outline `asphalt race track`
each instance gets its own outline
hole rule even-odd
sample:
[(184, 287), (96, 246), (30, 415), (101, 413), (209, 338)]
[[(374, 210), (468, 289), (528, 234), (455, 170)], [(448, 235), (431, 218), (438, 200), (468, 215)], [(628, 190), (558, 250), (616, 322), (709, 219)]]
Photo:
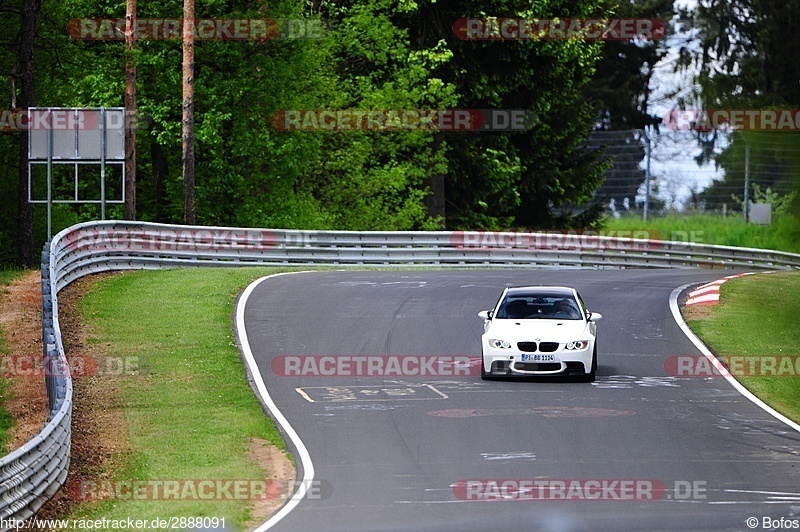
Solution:
[[(673, 320), (668, 297), (677, 286), (714, 280), (733, 272), (717, 270), (624, 271), (580, 270), (452, 270), (448, 271), (359, 271), (303, 273), (269, 278), (253, 289), (243, 319), (252, 352), (272, 399), (305, 444), (313, 462), (315, 489), (271, 529), (276, 530), (750, 530), (745, 521), (754, 516), (762, 529), (763, 518), (800, 520), (800, 434), (743, 397), (723, 379), (673, 375), (664, 365), (673, 356), (700, 355)], [(590, 310), (604, 315), (598, 326), (598, 376), (595, 383), (482, 381), (479, 375), (371, 376), (281, 376), (281, 357), (305, 355), (479, 356), (482, 322), (475, 313), (493, 307), (504, 286), (525, 284), (567, 285), (576, 287)], [(500, 500), (489, 479), (523, 490), (502, 492), (513, 500)], [(561, 497), (553, 481), (574, 490)], [(603, 481), (607, 491), (594, 489)]]

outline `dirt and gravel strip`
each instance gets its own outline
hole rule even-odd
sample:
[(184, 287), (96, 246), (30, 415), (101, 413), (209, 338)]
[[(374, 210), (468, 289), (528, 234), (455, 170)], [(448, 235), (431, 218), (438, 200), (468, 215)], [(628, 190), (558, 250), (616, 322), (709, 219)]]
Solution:
[(13, 368), (22, 366), (19, 361), (25, 361), (24, 367), (28, 368), (27, 362), (40, 360), (43, 355), (41, 320), (40, 271), (29, 271), (16, 279), (0, 294), (0, 324), (8, 350), (3, 366), (13, 370), (4, 373), (9, 384), (4, 402), (4, 406), (14, 420), (14, 424), (10, 431), (8, 444), (4, 454), (21, 446), (38, 432), (48, 418), (48, 403), (44, 379), (33, 376), (14, 375)]
[[(70, 471), (67, 483), (108, 478), (113, 472), (116, 464), (123, 462), (128, 449), (124, 419), (120, 410), (114, 407), (115, 398), (113, 382), (105, 376), (73, 378), (74, 395)], [(20, 356), (27, 360), (40, 360), (42, 356), (40, 271), (32, 271), (15, 280), (0, 299), (0, 325), (3, 329), (10, 357)], [(9, 376), (11, 394), (4, 404), (14, 420), (8, 452), (22, 445), (39, 431), (48, 418), (46, 389), (43, 376), (37, 374), (33, 376)], [(79, 318), (78, 303), (83, 294), (90, 289), (97, 278), (78, 280), (59, 294), (59, 314), (63, 340), (68, 359), (79, 357), (86, 359), (103, 357), (101, 346), (90, 345), (87, 341), (87, 329)], [(67, 497), (66, 490), (62, 490), (39, 510), (38, 517), (51, 518), (64, 516), (73, 511), (77, 502)]]

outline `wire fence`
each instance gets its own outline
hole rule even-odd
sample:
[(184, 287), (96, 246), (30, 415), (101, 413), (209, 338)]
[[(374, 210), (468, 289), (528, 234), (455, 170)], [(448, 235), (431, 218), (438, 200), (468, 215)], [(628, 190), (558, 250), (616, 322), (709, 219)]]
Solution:
[[(599, 131), (592, 134), (587, 143), (588, 149), (602, 149), (612, 163), (606, 174), (606, 179), (595, 195), (595, 200), (603, 202), (610, 216), (622, 215), (657, 216), (675, 212), (686, 213), (712, 213), (743, 216), (750, 202), (771, 203), (773, 212), (780, 213), (800, 182), (800, 136), (789, 132), (731, 133), (720, 132), (706, 133), (665, 130), (658, 132), (650, 130)], [(649, 188), (648, 183), (648, 158), (649, 162)]]

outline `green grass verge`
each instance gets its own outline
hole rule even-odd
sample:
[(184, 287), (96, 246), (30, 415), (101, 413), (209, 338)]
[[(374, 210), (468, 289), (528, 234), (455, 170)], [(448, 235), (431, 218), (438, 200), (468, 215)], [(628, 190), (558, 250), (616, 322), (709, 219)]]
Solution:
[[(0, 449), (5, 454), (12, 449), (7, 449), (9, 441), (9, 431), (13, 427), (14, 421), (4, 407), (5, 401), (9, 399), (10, 387), (8, 380), (4, 378), (0, 378)], [(5, 269), (0, 269), (0, 289), (5, 293), (6, 287), (17, 278), (23, 274), (25, 270)], [(5, 337), (5, 331), (0, 327), (0, 357), (5, 357), (11, 355)]]
[(18, 277), (25, 273), (24, 270), (10, 269), (0, 269), (0, 286), (4, 287), (10, 284), (14, 280)]
[[(735, 376), (739, 381), (761, 399), (781, 413), (793, 420), (800, 422), (800, 376), (797, 362), (800, 358), (800, 328), (797, 323), (800, 312), (800, 272), (783, 272), (771, 274), (762, 274), (733, 279), (721, 286), (721, 304), (710, 308), (710, 316), (686, 321), (689, 325), (715, 354), (724, 357), (791, 357), (792, 368), (782, 367), (779, 359), (775, 363), (777, 376)], [(757, 360), (753, 366), (758, 373), (767, 373), (770, 367)], [(743, 367), (749, 372), (750, 360)]]
[(607, 218), (604, 222), (604, 229), (618, 231), (648, 230), (656, 234), (652, 238), (668, 240), (693, 241), (699, 243), (777, 250), (800, 253), (800, 242), (797, 219), (787, 215), (773, 217), (773, 224), (766, 226), (745, 223), (739, 214), (732, 214), (724, 218), (718, 215), (670, 215), (662, 217), (653, 217), (646, 223), (638, 217)]
[[(112, 480), (158, 480), (265, 479), (265, 472), (247, 457), (250, 437), (265, 439), (285, 449), (285, 445), (272, 420), (266, 416), (245, 379), (245, 371), (236, 346), (232, 325), (235, 297), (242, 288), (260, 276), (286, 270), (259, 268), (214, 269), (205, 268), (125, 273), (100, 280), (80, 302), (81, 314), (92, 332), (90, 342), (99, 344), (108, 356), (119, 357), (138, 366), (138, 374), (112, 377), (117, 404), (127, 422), (130, 453), (120, 458), (122, 463)], [(251, 500), (106, 500), (80, 504), (69, 518), (145, 519), (194, 516), (225, 517), (227, 526), (239, 530), (250, 518)]]

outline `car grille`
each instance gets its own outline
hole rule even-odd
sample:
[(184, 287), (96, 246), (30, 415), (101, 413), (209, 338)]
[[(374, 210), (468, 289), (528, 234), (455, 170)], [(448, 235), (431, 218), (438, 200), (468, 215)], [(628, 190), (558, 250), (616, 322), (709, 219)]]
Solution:
[(531, 362), (519, 363), (519, 362), (514, 365), (514, 369), (525, 371), (557, 371), (561, 369), (561, 363), (541, 363)]
[(539, 345), (539, 350), (542, 352), (555, 352), (558, 348), (559, 344), (555, 342), (541, 342)]
[(537, 349), (537, 343), (535, 342), (518, 342), (517, 346), (520, 351), (527, 352), (535, 352)]

